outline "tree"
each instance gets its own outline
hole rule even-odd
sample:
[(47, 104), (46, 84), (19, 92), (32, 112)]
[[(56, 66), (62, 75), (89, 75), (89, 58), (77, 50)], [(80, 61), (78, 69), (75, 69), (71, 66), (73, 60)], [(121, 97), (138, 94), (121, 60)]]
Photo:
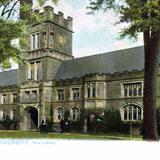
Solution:
[[(27, 46), (27, 39), (29, 32), (30, 23), (38, 19), (38, 16), (32, 12), (32, 0), (1, 0), (0, 3), (0, 53), (0, 67), (3, 68), (10, 68), (11, 66), (10, 59), (12, 59), (16, 61), (17, 62), (23, 62), (24, 58), (24, 51), (26, 50)], [(14, 44), (15, 39), (20, 39), (20, 41), (21, 45), (18, 46)], [(36, 0), (38, 1), (40, 6), (44, 5), (45, 1), (46, 0)], [(54, 4), (55, 2), (56, 4), (57, 0), (52, 0)], [(21, 12), (17, 12), (17, 8), (19, 11)], [(18, 17), (15, 17), (17, 13)]]
[(130, 38), (136, 38), (141, 31), (143, 33), (144, 45), (144, 55), (145, 59), (144, 70), (144, 97), (143, 101), (144, 105), (144, 118), (143, 122), (144, 132), (143, 138), (146, 140), (153, 140), (157, 141), (158, 139), (157, 127), (156, 114), (156, 107), (157, 91), (156, 93), (157, 85), (157, 79), (159, 62), (160, 44), (160, 0), (118, 0), (120, 1), (114, 0), (90, 0), (90, 4), (89, 4), (88, 8), (91, 9), (91, 13), (98, 10), (103, 10), (104, 12), (112, 10), (119, 16), (119, 21), (116, 23), (128, 23), (128, 27), (123, 29), (120, 34), (121, 38), (127, 36)]

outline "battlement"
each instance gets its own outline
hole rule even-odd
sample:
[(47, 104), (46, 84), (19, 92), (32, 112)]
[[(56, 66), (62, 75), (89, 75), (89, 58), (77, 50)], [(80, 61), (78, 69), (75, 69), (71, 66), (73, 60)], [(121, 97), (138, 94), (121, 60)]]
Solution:
[(64, 17), (64, 14), (63, 13), (59, 11), (58, 14), (54, 13), (54, 8), (50, 6), (46, 6), (45, 5), (44, 10), (41, 14), (39, 10), (35, 10), (34, 13), (38, 15), (40, 15), (40, 16), (43, 20), (44, 21), (50, 21), (69, 30), (72, 31), (73, 19), (72, 17), (68, 16), (66, 20)]

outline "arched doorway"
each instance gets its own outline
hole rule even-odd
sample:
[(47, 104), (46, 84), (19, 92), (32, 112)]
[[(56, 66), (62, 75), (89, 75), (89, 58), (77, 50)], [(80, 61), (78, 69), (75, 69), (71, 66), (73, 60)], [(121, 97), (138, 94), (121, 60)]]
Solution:
[(33, 130), (38, 128), (38, 110), (36, 108), (32, 107), (27, 107), (26, 109), (25, 107), (26, 117), (26, 121), (27, 125), (26, 123), (27, 129), (29, 129)]

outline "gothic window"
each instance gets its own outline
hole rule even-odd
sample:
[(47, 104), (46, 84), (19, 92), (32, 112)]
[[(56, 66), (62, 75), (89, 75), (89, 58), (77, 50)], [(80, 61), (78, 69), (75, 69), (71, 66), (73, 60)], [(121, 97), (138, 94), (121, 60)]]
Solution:
[(12, 111), (12, 120), (15, 120), (13, 121), (17, 120), (17, 111), (18, 110), (14, 109)]
[(87, 97), (90, 98), (95, 98), (96, 96), (96, 87), (95, 83), (87, 83)]
[(55, 112), (56, 112), (55, 114), (56, 116), (56, 118), (59, 122), (59, 120), (64, 119), (64, 109), (62, 107), (58, 107)]
[(139, 106), (131, 104), (128, 105), (127, 104), (124, 108), (123, 106), (121, 113), (122, 111), (121, 115), (122, 113), (122, 120), (127, 121), (131, 121), (142, 120), (143, 118), (143, 108)]
[(40, 48), (40, 34), (39, 33), (35, 33), (31, 35), (31, 50), (34, 50)]
[(4, 108), (2, 111), (2, 119), (5, 120), (6, 120), (7, 116), (7, 112)]
[(58, 91), (57, 89), (58, 96), (58, 100), (64, 100), (64, 89), (59, 89)]
[(71, 108), (70, 112), (71, 116), (70, 114), (71, 118), (71, 120), (75, 121), (79, 120), (80, 116), (80, 112), (79, 108), (75, 107), (74, 107), (72, 108)]
[(124, 97), (138, 97), (142, 96), (142, 89), (143, 85), (142, 87), (142, 82), (130, 82), (132, 83), (127, 83), (123, 84), (124, 93)]
[(1, 104), (2, 102), (2, 104), (6, 104), (7, 102), (7, 94), (2, 94)]
[(78, 88), (72, 88), (72, 94), (73, 98), (72, 96), (73, 100), (75, 100), (80, 98), (80, 89)]

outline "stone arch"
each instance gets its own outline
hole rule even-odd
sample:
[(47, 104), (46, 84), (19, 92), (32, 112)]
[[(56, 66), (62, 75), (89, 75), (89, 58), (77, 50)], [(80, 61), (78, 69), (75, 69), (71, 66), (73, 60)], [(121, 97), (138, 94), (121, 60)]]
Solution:
[(37, 108), (36, 108), (32, 106), (29, 106), (24, 109), (25, 113), (25, 128), (29, 130), (31, 130), (29, 129), (33, 130), (38, 128), (38, 112)]

